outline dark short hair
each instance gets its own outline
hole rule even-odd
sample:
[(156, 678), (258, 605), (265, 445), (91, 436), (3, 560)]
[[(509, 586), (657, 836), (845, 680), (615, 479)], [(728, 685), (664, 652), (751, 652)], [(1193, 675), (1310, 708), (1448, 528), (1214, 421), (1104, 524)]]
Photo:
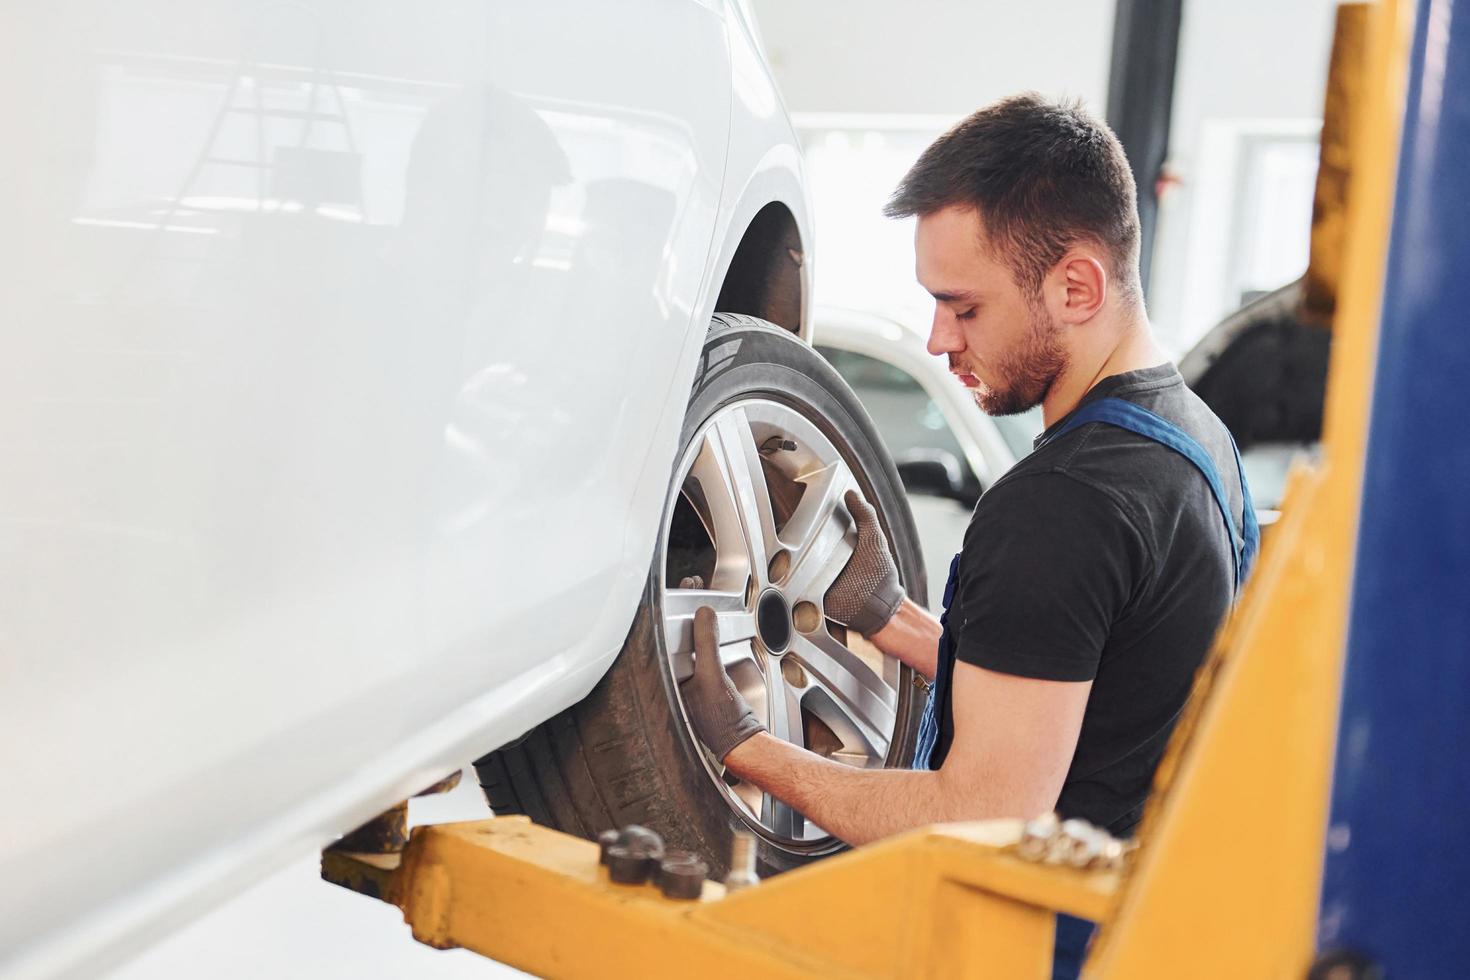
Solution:
[(1111, 255), (1111, 275), (1128, 299), (1139, 298), (1138, 253), (1140, 236), (1135, 183), (1122, 147), (1111, 129), (1085, 112), (1080, 102), (1052, 103), (1031, 92), (1000, 100), (973, 113), (932, 143), (907, 173), (883, 210), (888, 217), (923, 216), (953, 205), (974, 207), (981, 217), (993, 254), (1011, 268), (1019, 285), (1036, 295), (1047, 272), (1077, 243), (1090, 240)]

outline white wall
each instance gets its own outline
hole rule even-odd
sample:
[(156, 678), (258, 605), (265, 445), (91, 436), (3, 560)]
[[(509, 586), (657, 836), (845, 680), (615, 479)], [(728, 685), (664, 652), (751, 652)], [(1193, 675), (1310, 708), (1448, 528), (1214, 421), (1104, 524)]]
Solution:
[[(917, 151), (950, 122), (1003, 95), (1031, 88), (1051, 96), (1080, 96), (1095, 114), (1104, 114), (1115, 0), (752, 0), (766, 48), (789, 109), (807, 126), (816, 212), (816, 290), (821, 301), (907, 313), (928, 301), (913, 285), (907, 229), (877, 216), (884, 199)], [(1161, 201), (1149, 296), (1149, 310), (1164, 343), (1179, 353), (1236, 304), (1250, 269), (1286, 269), (1299, 252), (1304, 266), (1310, 201), (1299, 192), (1310, 182), (1311, 160), (1290, 159), (1278, 194), (1243, 200), (1236, 154), (1242, 133), (1276, 133), (1285, 138), (1309, 138), (1321, 111), (1336, 0), (1185, 0), (1171, 132), (1170, 169), (1183, 179)], [(834, 152), (827, 131), (850, 130), (851, 156)], [(880, 119), (846, 120), (845, 114), (884, 116)], [(1282, 213), (1261, 215), (1285, 197)]]
[(925, 325), (933, 302), (913, 280), (912, 221), (895, 222), (881, 216), (882, 204), (923, 148), (953, 122), (1003, 95), (1033, 89), (1053, 97), (1081, 97), (1097, 115), (1105, 110), (1114, 0), (1039, 0), (1027, 4), (996, 0), (753, 0), (760, 32), (779, 85), (806, 144), (816, 232), (813, 266), (817, 301), (884, 312)]
[[(1164, 340), (1180, 351), (1237, 304), (1228, 272), (1251, 259), (1235, 253), (1243, 203), (1238, 197), (1241, 178), (1234, 155), (1241, 133), (1308, 133), (1321, 117), (1336, 0), (1234, 0), (1228, 4), (1209, 0), (1185, 0), (1171, 132), (1170, 170), (1182, 179), (1161, 201), (1149, 296), (1150, 315)], [(1288, 225), (1303, 254), (1298, 274), (1305, 269), (1305, 223), (1310, 221), (1309, 204), (1295, 200)]]
[(1172, 138), (1182, 163), (1189, 160), (1187, 149), (1196, 144), (1202, 120), (1225, 117), (1320, 118), (1337, 0), (1233, 0), (1228, 4), (1205, 0), (1185, 0), (1172, 120)]
[(993, 99), (1032, 88), (1050, 96), (1081, 96), (1095, 113), (1103, 113), (1109, 65), (1114, 4), (1111, 0), (975, 0), (753, 0), (766, 49), (791, 112), (921, 113), (961, 117)]

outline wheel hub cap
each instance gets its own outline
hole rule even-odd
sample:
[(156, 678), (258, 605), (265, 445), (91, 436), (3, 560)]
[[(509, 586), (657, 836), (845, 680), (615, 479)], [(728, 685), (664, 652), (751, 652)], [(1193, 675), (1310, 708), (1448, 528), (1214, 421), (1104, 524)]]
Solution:
[(790, 645), (793, 628), (791, 612), (785, 599), (778, 590), (772, 588), (764, 591), (758, 600), (756, 608), (756, 623), (758, 635), (762, 643), (771, 654), (784, 653)]

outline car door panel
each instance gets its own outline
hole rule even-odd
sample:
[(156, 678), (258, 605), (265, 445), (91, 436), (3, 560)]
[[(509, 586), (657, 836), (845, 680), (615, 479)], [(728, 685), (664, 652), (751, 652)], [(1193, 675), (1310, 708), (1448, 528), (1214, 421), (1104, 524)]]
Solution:
[[(695, 0), (644, 0), (629, 4), (444, 0), (415, 5), (132, 0), (7, 10), (0, 36), (0, 110), (11, 148), (0, 192), (0, 514), (0, 768), (17, 797), (49, 805), (7, 808), (0, 826), (0, 871), (34, 881), (38, 850), (51, 846), (46, 884), (0, 934), (0, 948), (18, 950), (53, 925), (123, 896), (152, 875), (269, 828), (276, 843), (328, 827), (416, 777), (403, 760), (434, 757), (479, 731), (533, 723), (561, 706), (561, 685), (614, 644), (605, 588), (624, 556), (621, 516), (645, 455), (638, 426), (658, 415), (701, 294), (728, 133), (729, 82), (721, 17)], [(188, 834), (159, 818), (193, 806)]]

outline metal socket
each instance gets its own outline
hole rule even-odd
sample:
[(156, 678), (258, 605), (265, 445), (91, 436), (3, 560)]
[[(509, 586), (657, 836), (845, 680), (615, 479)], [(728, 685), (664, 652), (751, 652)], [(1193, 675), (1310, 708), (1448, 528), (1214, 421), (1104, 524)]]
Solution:
[(636, 845), (644, 847), (651, 853), (662, 854), (664, 850), (664, 841), (657, 833), (641, 825), (631, 824), (622, 828), (619, 832), (618, 843), (627, 846)]
[(684, 851), (670, 851), (659, 864), (657, 879), (660, 890), (666, 898), (681, 900), (692, 900), (700, 898), (709, 869), (707, 863), (695, 854)]
[(605, 867), (608, 863), (608, 852), (609, 848), (618, 844), (620, 835), (616, 829), (609, 829), (600, 833), (597, 838), (599, 846), (599, 863)]
[(611, 837), (612, 832), (605, 832), (599, 836), (602, 863), (607, 866), (611, 881), (621, 884), (643, 884), (656, 872), (665, 852), (664, 842), (656, 832), (636, 824), (626, 826)]
[(607, 865), (609, 877), (612, 882), (620, 884), (642, 884), (648, 881), (651, 875), (658, 866), (658, 859), (641, 846), (615, 845), (609, 847), (607, 853)]

